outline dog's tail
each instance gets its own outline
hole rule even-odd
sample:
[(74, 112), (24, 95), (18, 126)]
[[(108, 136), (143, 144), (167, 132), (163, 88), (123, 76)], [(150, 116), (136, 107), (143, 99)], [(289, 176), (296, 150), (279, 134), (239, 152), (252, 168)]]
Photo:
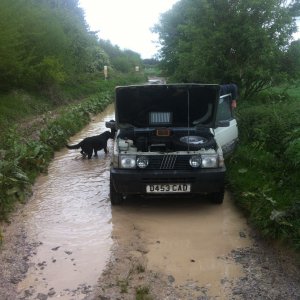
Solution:
[(65, 146), (69, 149), (79, 149), (81, 147), (81, 143), (79, 143), (75, 145), (67, 145)]

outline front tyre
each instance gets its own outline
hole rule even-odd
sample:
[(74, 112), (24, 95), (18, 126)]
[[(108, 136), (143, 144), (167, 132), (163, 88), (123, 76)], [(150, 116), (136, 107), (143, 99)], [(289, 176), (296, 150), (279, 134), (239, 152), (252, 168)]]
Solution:
[(222, 204), (224, 199), (224, 189), (221, 190), (221, 191), (213, 193), (210, 195), (211, 199), (211, 202), (215, 204)]
[(120, 205), (123, 201), (123, 199), (122, 194), (118, 193), (115, 189), (113, 185), (112, 180), (110, 180), (110, 197), (111, 205)]

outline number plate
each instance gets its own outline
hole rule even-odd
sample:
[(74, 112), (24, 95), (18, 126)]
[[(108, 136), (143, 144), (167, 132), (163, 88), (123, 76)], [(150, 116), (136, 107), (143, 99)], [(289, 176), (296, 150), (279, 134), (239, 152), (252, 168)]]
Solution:
[(191, 191), (191, 185), (189, 184), (151, 184), (146, 186), (146, 192), (149, 193), (187, 193)]

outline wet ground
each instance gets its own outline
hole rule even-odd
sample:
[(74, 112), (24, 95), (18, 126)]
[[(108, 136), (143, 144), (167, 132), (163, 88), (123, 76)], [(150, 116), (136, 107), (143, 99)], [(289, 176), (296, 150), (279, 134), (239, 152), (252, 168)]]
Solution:
[[(30, 260), (30, 266), (25, 278), (18, 286), (18, 290), (21, 295), (30, 288), (32, 298), (39, 294), (49, 295), (48, 293), (58, 296), (62, 299), (69, 299), (74, 293), (78, 300), (90, 291), (92, 286), (96, 283), (109, 257), (109, 250), (112, 244), (111, 235), (112, 226), (108, 184), (110, 160), (109, 156), (105, 154), (103, 150), (98, 152), (98, 157), (91, 159), (82, 159), (79, 149), (75, 150), (64, 149), (57, 153), (49, 168), (48, 174), (40, 177), (34, 186), (33, 195), (23, 212), (26, 233), (28, 238), (35, 241), (40, 245), (36, 248), (36, 253)], [(71, 139), (70, 144), (76, 144), (85, 137), (99, 134), (107, 129), (104, 122), (113, 119), (113, 110), (112, 106), (103, 113), (99, 115), (81, 132)]]
[[(95, 291), (89, 300), (99, 299), (103, 300), (116, 299), (133, 300), (137, 299), (178, 300), (243, 300), (256, 299), (265, 300), (300, 299), (300, 274), (299, 263), (293, 253), (265, 241), (249, 227), (244, 217), (234, 205), (230, 193), (226, 192), (223, 205), (212, 205), (206, 198), (154, 199), (150, 200), (138, 198), (127, 199), (123, 206), (112, 208), (112, 222), (113, 226), (112, 235), (114, 245), (110, 261), (99, 280)], [(137, 294), (143, 294), (146, 298), (136, 298)]]
[[(229, 281), (242, 276), (242, 268), (232, 260), (226, 260), (226, 256), (234, 249), (249, 247), (252, 243), (248, 231), (248, 227), (244, 218), (235, 208), (227, 194), (223, 205), (212, 205), (206, 198), (186, 199), (155, 199), (150, 200), (136, 199), (129, 200), (121, 207), (114, 207), (112, 211), (113, 234), (119, 241), (128, 235), (129, 231), (134, 229), (143, 242), (143, 248), (139, 250), (139, 246), (135, 250), (143, 255), (146, 261), (147, 269), (159, 274), (165, 274), (179, 289), (187, 285), (200, 286), (206, 290), (206, 294), (215, 297), (220, 297), (226, 293), (226, 286), (221, 282), (225, 280)], [(196, 300), (197, 291), (193, 294)]]
[[(80, 150), (64, 149), (56, 154), (47, 174), (40, 177), (34, 186), (33, 195), (29, 201), (16, 215), (11, 225), (4, 230), (5, 244), (1, 254), (0, 285), (0, 300), (33, 299), (136, 299), (137, 290), (153, 297), (142, 299), (300, 299), (299, 270), (291, 256), (273, 249), (273, 247), (258, 241), (248, 225), (245, 218), (235, 207), (229, 193), (226, 193), (223, 205), (213, 205), (204, 198), (156, 199), (130, 198), (121, 206), (111, 207), (109, 197), (109, 177), (110, 153), (106, 156), (102, 150), (97, 157), (90, 160), (81, 158)], [(113, 107), (111, 106), (93, 120), (84, 130), (72, 138), (70, 143), (76, 143), (85, 137), (98, 134), (106, 130), (104, 122), (114, 118)], [(112, 140), (108, 147), (112, 150)]]

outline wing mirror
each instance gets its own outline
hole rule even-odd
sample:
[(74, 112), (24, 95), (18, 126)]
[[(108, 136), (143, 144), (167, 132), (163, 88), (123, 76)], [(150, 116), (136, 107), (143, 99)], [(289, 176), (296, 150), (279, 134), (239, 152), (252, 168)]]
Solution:
[(222, 120), (217, 122), (217, 127), (229, 127), (230, 125), (230, 121), (226, 120)]

